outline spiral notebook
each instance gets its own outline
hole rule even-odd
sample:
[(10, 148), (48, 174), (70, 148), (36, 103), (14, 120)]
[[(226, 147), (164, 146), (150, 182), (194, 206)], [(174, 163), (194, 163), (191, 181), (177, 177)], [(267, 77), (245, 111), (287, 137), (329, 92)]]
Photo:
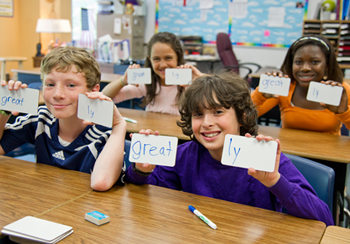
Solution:
[(73, 233), (72, 227), (65, 225), (41, 219), (30, 216), (27, 216), (10, 224), (4, 227), (1, 233), (10, 236), (10, 239), (16, 242), (21, 243), (48, 243), (53, 244), (58, 242), (67, 236)]

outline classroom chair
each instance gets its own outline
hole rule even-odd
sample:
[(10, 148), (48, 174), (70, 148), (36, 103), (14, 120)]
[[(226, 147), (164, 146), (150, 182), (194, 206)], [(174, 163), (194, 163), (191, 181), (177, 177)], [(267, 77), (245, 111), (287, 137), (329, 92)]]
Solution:
[(129, 140), (125, 140), (124, 149), (124, 161), (126, 168), (126, 169), (132, 164), (129, 160), (129, 156), (130, 152), (131, 141)]
[[(218, 54), (222, 63), (225, 68), (234, 72), (240, 75), (240, 76), (248, 81), (248, 83), (251, 83), (248, 78), (249, 74), (254, 73), (255, 73), (262, 67), (258, 64), (254, 63), (239, 63), (234, 53), (229, 35), (225, 33), (218, 33), (216, 39), (216, 43)], [(256, 68), (253, 72), (252, 68)]]
[(327, 166), (305, 158), (288, 154), (284, 154), (289, 158), (296, 168), (300, 171), (316, 192), (319, 198), (325, 202), (328, 206), (331, 212), (333, 213), (333, 196), (335, 177), (335, 173), (333, 169)]

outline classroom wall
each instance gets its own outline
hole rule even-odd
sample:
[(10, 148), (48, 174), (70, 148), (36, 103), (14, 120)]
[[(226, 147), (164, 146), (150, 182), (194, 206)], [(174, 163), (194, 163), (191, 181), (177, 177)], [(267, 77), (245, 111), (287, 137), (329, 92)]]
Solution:
[[(237, 57), (240, 62), (253, 62), (258, 64), (262, 66), (272, 66), (279, 67), (283, 61), (288, 49), (286, 48), (277, 48), (257, 47), (235, 46), (234, 45), (233, 49)], [(154, 33), (155, 27), (155, 0), (144, 0), (147, 4), (147, 9), (146, 24), (147, 22), (145, 33), (145, 43), (149, 40)], [(308, 0), (311, 1), (317, 1), (315, 0)]]
[[(27, 61), (23, 62), (24, 69), (28, 69), (33, 68), (33, 57), (36, 53), (36, 46), (39, 41), (39, 35), (42, 36), (43, 51), (48, 42), (53, 38), (53, 34), (45, 33), (40, 34), (35, 32), (36, 25), (38, 17), (47, 18), (52, 8), (52, 4), (45, 0), (14, 0), (14, 17), (0, 17), (0, 28), (1, 32), (0, 45), (0, 57), (7, 57), (14, 56), (27, 57)], [(55, 0), (55, 11), (58, 18), (63, 18), (71, 20), (71, 0)], [(17, 62), (7, 62), (6, 67), (6, 72), (13, 76), (11, 69), (17, 69), (18, 65)], [(60, 40), (71, 41), (71, 34), (55, 34)]]

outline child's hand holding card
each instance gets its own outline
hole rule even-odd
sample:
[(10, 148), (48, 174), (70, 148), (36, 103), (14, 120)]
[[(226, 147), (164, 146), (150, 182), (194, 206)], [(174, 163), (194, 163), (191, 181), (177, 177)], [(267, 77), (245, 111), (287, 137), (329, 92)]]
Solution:
[(273, 94), (275, 95), (288, 96), (290, 84), (290, 78), (289, 78), (274, 76), (264, 74), (260, 76), (259, 85), (259, 91), (263, 93)]
[(0, 108), (1, 110), (12, 111), (23, 112), (21, 113), (37, 114), (38, 105), (39, 99), (39, 90), (35, 89), (26, 88), (17, 90), (12, 90), (10, 91), (7, 86), (1, 86), (0, 89), (0, 97), (1, 99), (0, 104)]
[(326, 104), (337, 106), (339, 106), (343, 90), (343, 87), (329, 85), (318, 82), (311, 81), (309, 85), (309, 87), (306, 99), (310, 101), (318, 102), (322, 102)]
[(174, 137), (154, 135), (148, 135), (133, 133), (132, 137), (130, 149), (129, 160), (130, 162), (145, 163), (167, 166), (174, 166), (175, 164), (178, 141), (178, 137)]
[(151, 84), (151, 69), (149, 68), (136, 68), (134, 69), (127, 69), (127, 76), (128, 84)]
[(257, 139), (234, 135), (226, 135), (224, 145), (221, 162), (225, 165), (245, 168), (249, 168), (251, 167), (257, 170), (269, 172), (273, 172), (275, 167), (277, 149), (278, 145), (277, 141), (272, 141), (266, 142), (265, 140), (259, 141)]
[(91, 99), (87, 98), (87, 96), (83, 94), (79, 94), (78, 103), (78, 112), (77, 114), (78, 118), (85, 120), (111, 128), (112, 127), (113, 119), (113, 109), (114, 103), (109, 101), (96, 99)]
[(167, 68), (165, 71), (165, 81), (166, 85), (190, 85), (192, 80), (192, 70), (189, 68), (182, 68), (184, 69), (178, 68)]

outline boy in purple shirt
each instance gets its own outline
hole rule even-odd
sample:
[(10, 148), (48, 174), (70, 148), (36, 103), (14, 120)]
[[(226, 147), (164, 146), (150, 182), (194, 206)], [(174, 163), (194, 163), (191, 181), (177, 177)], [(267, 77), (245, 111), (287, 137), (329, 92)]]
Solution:
[[(182, 129), (184, 134), (190, 136), (192, 141), (179, 145), (177, 150), (176, 163), (174, 167), (157, 166), (146, 164), (136, 163), (127, 169), (125, 180), (137, 184), (151, 184), (196, 194), (281, 212), (283, 207), (292, 215), (299, 217), (323, 221), (328, 225), (333, 225), (333, 218), (326, 203), (319, 199), (312, 187), (286, 156), (282, 154), (279, 140), (277, 138), (278, 147), (274, 172), (259, 171), (252, 168), (247, 169), (222, 165), (220, 161), (226, 134), (242, 135), (247, 137), (256, 136), (257, 140), (273, 141), (272, 138), (257, 134), (258, 127), (256, 123), (257, 113), (250, 97), (250, 92), (248, 84), (240, 78), (229, 73), (214, 75), (204, 75), (197, 79), (193, 83), (185, 92), (179, 102), (179, 108), (182, 120), (177, 123)], [(154, 132), (150, 130), (143, 130), (139, 132), (148, 135)]]

